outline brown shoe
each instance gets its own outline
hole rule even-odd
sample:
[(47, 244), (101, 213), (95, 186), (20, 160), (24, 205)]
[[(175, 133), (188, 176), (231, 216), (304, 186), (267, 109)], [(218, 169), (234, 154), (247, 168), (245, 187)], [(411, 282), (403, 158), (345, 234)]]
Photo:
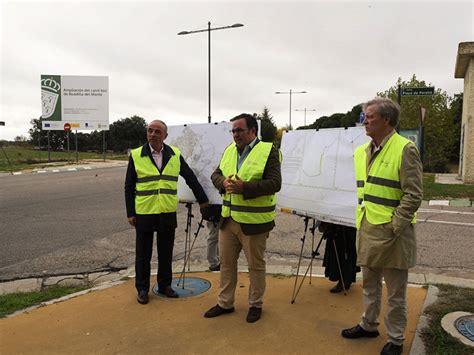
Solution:
[(137, 302), (144, 305), (148, 303), (149, 299), (148, 294), (148, 292), (144, 290), (140, 290), (137, 295)]
[(169, 298), (179, 298), (179, 295), (170, 287), (172, 286), (167, 286), (163, 289), (165, 290), (160, 289), (159, 288), (158, 293), (164, 295)]
[(205, 318), (212, 318), (220, 316), (224, 314), (226, 314), (234, 312), (234, 307), (233, 307), (229, 309), (225, 309), (221, 307), (217, 304), (217, 305), (209, 309), (204, 315)]
[(262, 308), (254, 307), (250, 307), (248, 313), (246, 320), (247, 322), (252, 323), (258, 321), (261, 317), (262, 312)]

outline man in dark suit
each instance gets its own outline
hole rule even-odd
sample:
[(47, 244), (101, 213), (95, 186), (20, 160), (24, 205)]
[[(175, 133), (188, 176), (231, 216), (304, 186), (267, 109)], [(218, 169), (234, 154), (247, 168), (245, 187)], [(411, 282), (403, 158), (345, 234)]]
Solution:
[(178, 148), (164, 144), (163, 142), (167, 136), (167, 126), (162, 120), (153, 120), (147, 128), (147, 137), (148, 143), (132, 151), (130, 156), (125, 183), (125, 197), (128, 221), (136, 230), (136, 258), (135, 262), (137, 301), (141, 304), (148, 304), (148, 294), (150, 286), (150, 265), (154, 232), (157, 232), (158, 269), (157, 280), (159, 293), (171, 298), (177, 298), (178, 294), (171, 288), (172, 274), (172, 262), (175, 231), (177, 224), (176, 212), (178, 203), (177, 190), (178, 176), (181, 175), (192, 190), (202, 210), (208, 207), (208, 199), (202, 187), (191, 169), (184, 160)]

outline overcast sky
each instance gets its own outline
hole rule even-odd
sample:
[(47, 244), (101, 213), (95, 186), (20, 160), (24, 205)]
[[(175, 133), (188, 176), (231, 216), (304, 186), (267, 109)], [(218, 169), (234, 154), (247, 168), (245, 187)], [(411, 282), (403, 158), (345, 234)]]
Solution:
[[(320, 1), (292, 2), (260, 1), (249, 2), (159, 1), (128, 2), (104, 1), (1, 1), (1, 119), (7, 125), (0, 128), (0, 139), (11, 139), (19, 135), (28, 136), (29, 121), (41, 115), (40, 74), (109, 76), (110, 122), (134, 115), (143, 116), (148, 122), (159, 117), (170, 125), (207, 122), (208, 111), (207, 96), (207, 32), (177, 37), (179, 31), (204, 29), (210, 20), (213, 27), (242, 23), (244, 27), (212, 32), (211, 44), (212, 78), (212, 121), (228, 120), (241, 112), (261, 112), (266, 105), (280, 128), (289, 123), (289, 95), (276, 95), (274, 91), (308, 91), (304, 94), (292, 95), (292, 109), (317, 109), (307, 114), (308, 123), (321, 116), (346, 111), (395, 84), (398, 76), (407, 81), (413, 74), (452, 95), (463, 90), (463, 79), (454, 79), (454, 73), (458, 43), (474, 40), (473, 2), (379, 1), (324, 2)], [(293, 127), (303, 124), (304, 112), (292, 112)]]

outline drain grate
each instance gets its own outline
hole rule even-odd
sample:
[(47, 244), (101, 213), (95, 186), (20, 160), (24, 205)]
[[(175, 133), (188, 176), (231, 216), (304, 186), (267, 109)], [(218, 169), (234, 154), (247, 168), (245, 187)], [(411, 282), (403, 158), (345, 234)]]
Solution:
[[(171, 285), (174, 291), (178, 294), (180, 298), (192, 297), (203, 293), (210, 289), (211, 283), (207, 280), (201, 278), (193, 277), (187, 277), (180, 280), (178, 279), (173, 280)], [(160, 297), (167, 297), (158, 293), (158, 286), (156, 283), (152, 290), (154, 294)], [(177, 284), (179, 280), (179, 285)]]
[(469, 315), (467, 316), (463, 316), (459, 318), (455, 321), (454, 325), (459, 332), (460, 333), (468, 339), (473, 342), (474, 342), (474, 317), (473, 315)]

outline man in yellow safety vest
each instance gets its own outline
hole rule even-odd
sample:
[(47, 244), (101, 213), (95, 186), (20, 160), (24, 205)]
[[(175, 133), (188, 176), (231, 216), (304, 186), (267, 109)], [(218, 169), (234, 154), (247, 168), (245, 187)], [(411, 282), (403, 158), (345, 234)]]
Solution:
[(342, 330), (342, 336), (351, 339), (365, 337), (373, 338), (379, 335), (378, 330), (382, 291), (382, 278), (386, 281), (388, 304), (385, 316), (385, 324), (388, 340), (381, 352), (382, 355), (401, 354), (403, 349), (404, 334), (407, 321), (406, 296), (408, 269), (416, 265), (416, 243), (415, 232), (416, 212), (422, 202), (422, 164), (418, 151), (413, 142), (399, 135), (395, 130), (399, 122), (400, 106), (387, 98), (376, 98), (364, 104), (365, 119), (364, 124), (367, 135), (372, 138), (371, 142), (359, 146), (354, 153), (358, 200), (356, 211), (357, 243), (357, 263), (362, 266), (363, 280), (363, 295), (364, 311), (360, 323), (354, 327)]
[(208, 206), (208, 199), (203, 189), (195, 175), (182, 156), (178, 148), (163, 143), (168, 134), (166, 124), (160, 120), (154, 120), (147, 126), (147, 144), (131, 151), (125, 183), (125, 195), (128, 223), (136, 229), (136, 253), (135, 268), (136, 278), (135, 285), (138, 293), (137, 300), (139, 304), (147, 304), (150, 285), (150, 261), (151, 261), (154, 232), (157, 232), (158, 271), (157, 280), (159, 293), (171, 298), (177, 298), (178, 294), (171, 288), (172, 276), (172, 262), (175, 231), (177, 224), (176, 214), (178, 202), (177, 187), (179, 174), (183, 177), (193, 192), (202, 210)]
[(281, 166), (279, 150), (270, 143), (262, 142), (257, 138), (258, 126), (255, 117), (249, 114), (240, 114), (232, 119), (232, 132), (235, 144), (229, 145), (224, 152), (219, 165), (211, 176), (213, 183), (223, 196), (222, 214), (223, 220), (219, 235), (220, 271), (220, 289), (218, 297), (218, 304), (207, 311), (204, 316), (210, 318), (233, 312), (234, 308), (235, 291), (237, 282), (238, 260), (240, 252), (243, 248), (248, 263), (250, 283), (249, 292), (249, 309), (246, 321), (251, 323), (260, 319), (262, 313), (263, 297), (265, 289), (265, 275), (266, 271), (264, 255), (266, 247), (266, 241), (275, 224), (276, 193), (281, 189)]

